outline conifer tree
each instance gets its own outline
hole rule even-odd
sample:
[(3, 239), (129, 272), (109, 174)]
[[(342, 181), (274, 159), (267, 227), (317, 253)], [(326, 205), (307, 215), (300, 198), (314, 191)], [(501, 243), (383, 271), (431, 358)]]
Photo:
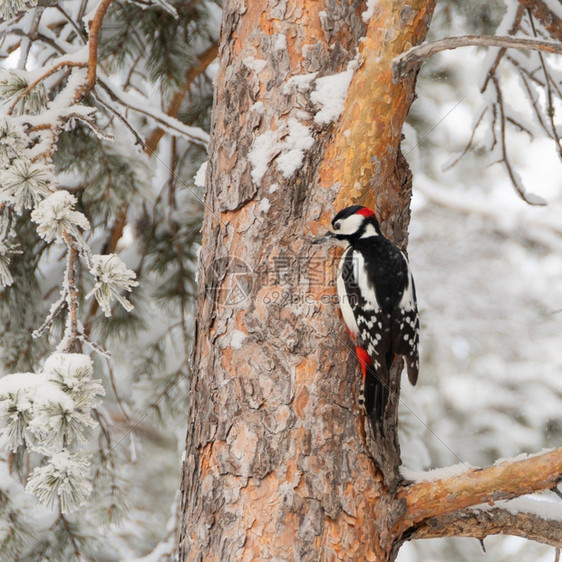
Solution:
[[(276, 224), (285, 225), (309, 207), (316, 226), (333, 209), (310, 207), (316, 189), (335, 189), (330, 180), (355, 177), (347, 155), (363, 154), (375, 120), (363, 117), (364, 97), (371, 88), (395, 87), (376, 65), (370, 67), (378, 80), (349, 85), (370, 52), (375, 24), (387, 2), (303, 3), (303, 11), (246, 3), (188, 0), (0, 0), (0, 561), (173, 559), (181, 540), (182, 556), (198, 556), (193, 540), (211, 544), (220, 534), (220, 525), (185, 519), (180, 539), (180, 477), (187, 411), (209, 421), (204, 430), (220, 436), (213, 462), (230, 447), (235, 452), (214, 491), (236, 501), (236, 479), (255, 469), (258, 481), (275, 462), (275, 447), (301, 419), (314, 423), (309, 404), (328, 405), (320, 422), (335, 442), (343, 408), (354, 413), (342, 425), (352, 440), (361, 434), (352, 400), (355, 363), (339, 344), (330, 345), (330, 359), (339, 365), (331, 387), (298, 387), (293, 417), (284, 406), (270, 416), (271, 405), (287, 390), (284, 377), (274, 385), (272, 371), (310, 342), (290, 332), (305, 315), (275, 301), (275, 292), (258, 302), (280, 313), (273, 324), (286, 355), (268, 354), (266, 343), (219, 323), (215, 352), (228, 360), (238, 353), (248, 359), (247, 344), (260, 353), (252, 368), (262, 379), (243, 386), (244, 362), (234, 364), (238, 386), (221, 386), (226, 406), (238, 405), (228, 434), (214, 416), (214, 403), (198, 385), (202, 359), (191, 365), (195, 325), (196, 301), (205, 288), (197, 279), (202, 215), (207, 208), (207, 238), (203, 258), (223, 265), (229, 236), (236, 225), (251, 239), (254, 226), (285, 203), (291, 210)], [(449, 229), (452, 248), (463, 217), (477, 215), (489, 219), (487, 256), (497, 238), (516, 255), (545, 263), (542, 291), (530, 274), (528, 291), (516, 302), (550, 315), (558, 297), (555, 288), (559, 224), (551, 215), (520, 214), (524, 228), (516, 228), (482, 197), (455, 185), (467, 177), (484, 184), (487, 164), (499, 163), (518, 197), (537, 207), (544, 203), (518, 174), (517, 138), (549, 139), (560, 153), (560, 75), (546, 53), (562, 40), (562, 16), (555, 0), (462, 3), (446, 0), (437, 4), (429, 39), (471, 33), (472, 43), (494, 46), (483, 61), (483, 106), (464, 91), (474, 63), (426, 56), (451, 44), (438, 43), (384, 60), (386, 71), (395, 70), (393, 83), (412, 82), (421, 61), (427, 61), (417, 80), (418, 103), (411, 110), (402, 149), (415, 172), (414, 189), (427, 202), (419, 214), (426, 230), (411, 258), (417, 271), (428, 262), (425, 287), (436, 283), (435, 247), (442, 248), (429, 208), (439, 208), (441, 230)], [(559, 378), (534, 364), (504, 362), (509, 375), (497, 374), (496, 339), (486, 330), (474, 329), (467, 317), (488, 316), (471, 292), (458, 299), (421, 295), (423, 331), (422, 380), (430, 382), (406, 403), (426, 403), (423, 415), (401, 405), (400, 442), (406, 466), (420, 469), (456, 462), (458, 429), (477, 433), (460, 457), (484, 465), (519, 451), (560, 445)], [(513, 513), (498, 507), (481, 513), (467, 509), (426, 519), (421, 514), (400, 540), (453, 535), (480, 536), (509, 530), (554, 546), (560, 537), (526, 509), (537, 504), (511, 503)], [(338, 204), (376, 192), (385, 230), (405, 247), (411, 185), (405, 161), (399, 160), (400, 177), (395, 177), (392, 158), (378, 162), (374, 158), (361, 179), (334, 195)], [(298, 522), (298, 533), (284, 535), (296, 557), (307, 557), (320, 529), (333, 529), (331, 549), (345, 558), (351, 551), (334, 523), (338, 505), (328, 493), (317, 504), (304, 494), (313, 507)], [(223, 36), (223, 49), (236, 34), (247, 38), (233, 49), (252, 48), (253, 34), (264, 33), (264, 61), (248, 55), (225, 81), (238, 85), (235, 96), (214, 88), (223, 3), (231, 36)], [(454, 183), (435, 189), (443, 173), (436, 163), (448, 147), (430, 134), (458, 105), (473, 113), (473, 127), (467, 126), (454, 159)], [(327, 453), (301, 478), (289, 463), (281, 491), (296, 511), (304, 486), (316, 493), (329, 476)], [(254, 438), (240, 415), (267, 414), (268, 451), (256, 466), (244, 462)], [(451, 389), (476, 374), (491, 404), (476, 417), (471, 404), (451, 398)], [(474, 560), (472, 552), (451, 544), (419, 547), (419, 558)], [(384, 131), (399, 143), (406, 105), (392, 94), (384, 118), (399, 113)], [(534, 353), (560, 363), (551, 349), (554, 336), (544, 316), (528, 314), (544, 323)], [(220, 200), (208, 200), (217, 184), (228, 178), (215, 164), (221, 149), (234, 179)], [(250, 134), (218, 138), (216, 116), (231, 111), (231, 130), (245, 126)], [(387, 165), (393, 185), (407, 186), (398, 199), (373, 184)], [(428, 476), (397, 469), (398, 453), (390, 464), (392, 485)], [(255, 213), (238, 222), (236, 204), (246, 204), (258, 192), (263, 196)], [(188, 488), (184, 485), (193, 515), (210, 481)], [(520, 328), (503, 354), (516, 357), (530, 332)], [(298, 368), (299, 384), (308, 372), (326, 377), (310, 354)], [(476, 340), (481, 355), (467, 366), (461, 359), (468, 341)], [(283, 267), (293, 255), (277, 240), (274, 267)], [(410, 503), (423, 498), (431, 484), (420, 482), (407, 492)], [(295, 51), (302, 26), (285, 33), (296, 17), (312, 35)], [(384, 518), (355, 527), (368, 538)], [(389, 140), (381, 133), (370, 146), (384, 154)], [(525, 399), (540, 378), (542, 403)], [(241, 547), (260, 552), (260, 541), (239, 537)], [(311, 72), (301, 74), (292, 66), (302, 53)], [(208, 208), (219, 209), (228, 224), (213, 223)], [(209, 150), (213, 94), (215, 98), (215, 139)], [(323, 157), (319, 183), (307, 182)], [(434, 2), (418, 2), (416, 6), (429, 17)], [(270, 92), (277, 89), (284, 101), (272, 108)], [(287, 556), (287, 544), (263, 537)], [(475, 256), (469, 234), (460, 246)], [(385, 41), (395, 39), (395, 30), (381, 28)], [(311, 444), (302, 433), (297, 446), (306, 451)], [(407, 19), (412, 3), (405, 3), (399, 15)], [(552, 507), (558, 490), (542, 497)], [(206, 502), (206, 509), (222, 509), (222, 502)], [(278, 278), (281, 295), (294, 297)], [(352, 389), (340, 402), (335, 399), (344, 387)], [(218, 241), (215, 228), (224, 227), (227, 234)], [(500, 290), (485, 303), (505, 299)], [(200, 437), (190, 424), (190, 444)], [(467, 275), (465, 259), (456, 275)], [(367, 538), (354, 547), (373, 547)], [(404, 211), (394, 220), (397, 201)], [(267, 17), (252, 19), (262, 8)], [(193, 466), (193, 446), (186, 467)], [(450, 304), (463, 304), (462, 314)]]
[[(7, 1), (0, 4), (0, 226), (0, 329), (1, 333), (0, 430), (2, 449), (0, 465), (1, 560), (117, 559), (144, 554), (155, 547), (161, 555), (173, 553), (175, 540), (174, 481), (167, 476), (178, 472), (176, 432), (183, 428), (182, 414), (187, 406), (187, 376), (202, 191), (192, 180), (205, 158), (212, 91), (210, 64), (215, 57), (220, 8), (212, 2), (139, 2), (95, 1), (41, 2)], [(162, 447), (166, 463), (161, 485), (154, 487), (148, 461)], [(154, 510), (154, 497), (167, 498)], [(131, 529), (131, 520), (141, 521), (139, 529)]]

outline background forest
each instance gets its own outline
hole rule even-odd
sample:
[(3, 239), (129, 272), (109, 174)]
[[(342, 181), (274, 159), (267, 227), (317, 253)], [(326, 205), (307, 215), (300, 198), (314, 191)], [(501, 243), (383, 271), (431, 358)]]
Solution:
[[(189, 363), (206, 156), (221, 5), (210, 1), (111, 2), (101, 30), (98, 85), (86, 102), (93, 110), (78, 110), (67, 100), (67, 84), (85, 70), (69, 65), (30, 88), (57, 60), (82, 61), (86, 37), (82, 22), (91, 18), (99, 3), (86, 0), (42, 1), (0, 0), (0, 44), (0, 334), (0, 560), (75, 559), (154, 561), (172, 559), (176, 543), (180, 472), (189, 395)], [(402, 454), (407, 472), (462, 463), (478, 465), (560, 444), (562, 435), (560, 327), (562, 318), (562, 200), (560, 96), (562, 63), (554, 56), (512, 51), (499, 63), (500, 91), (486, 77), (500, 50), (471, 48), (438, 54), (423, 66), (402, 147), (414, 174), (409, 256), (416, 283), (422, 324), (420, 381), (415, 389), (404, 384), (400, 416)], [(553, 549), (515, 538), (496, 537), (485, 540), (486, 554), (475, 539), (432, 540), (407, 544), (398, 555), (400, 562), (462, 560), (554, 560)], [(429, 36), (508, 33), (517, 2), (443, 1), (438, 3)], [(81, 259), (74, 281), (68, 277), (71, 248), (62, 231), (49, 233), (45, 215), (63, 213), (67, 233), (89, 221), (83, 240), (74, 237)], [(77, 339), (68, 345), (71, 287), (79, 287)], [(22, 373), (47, 373), (53, 385), (47, 401)], [(58, 136), (51, 166), (45, 164), (50, 145), (43, 124), (56, 123)], [(62, 359), (54, 350), (89, 353), (93, 364)], [(523, 187), (549, 203), (532, 207), (517, 195)], [(42, 206), (55, 186), (75, 198)], [(540, 27), (527, 14), (521, 25), (528, 36), (540, 35)], [(51, 448), (40, 445), (45, 427), (59, 433)], [(504, 137), (498, 117), (498, 90), (506, 125)], [(562, 7), (553, 0), (548, 5), (562, 20)], [(53, 453), (55, 445), (65, 447), (64, 457)], [(19, 200), (14, 194), (18, 186), (25, 188)], [(537, 121), (537, 107), (547, 118)], [(109, 262), (98, 256), (116, 254)]]

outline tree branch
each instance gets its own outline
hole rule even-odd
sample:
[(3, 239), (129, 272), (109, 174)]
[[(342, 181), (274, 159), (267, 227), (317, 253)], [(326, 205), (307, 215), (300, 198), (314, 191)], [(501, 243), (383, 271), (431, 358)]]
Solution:
[(62, 68), (67, 67), (77, 67), (82, 68), (86, 67), (86, 63), (64, 60), (58, 62), (33, 82), (26, 88), (20, 92), (8, 110), (6, 114), (11, 115), (18, 103), (34, 89), (37, 85)]
[(0, 24), (1, 24), (7, 21), (13, 21), (32, 9), (41, 8), (53, 7), (57, 5), (60, 0), (38, 0), (34, 6), (30, 6), (28, 5), (24, 8), (18, 12), (13, 15), (12, 17), (4, 19), (5, 18), (0, 18)]
[(62, 351), (66, 353), (70, 352), (75, 343), (79, 339), (80, 331), (78, 325), (78, 290), (76, 284), (76, 259), (78, 255), (74, 240), (71, 235), (64, 231), (64, 237), (68, 250), (67, 263), (65, 285), (65, 291), (67, 302), (67, 323), (63, 341), (64, 345)]
[(102, 24), (106, 13), (112, 0), (101, 0), (101, 1), (90, 24), (88, 46), (89, 51), (87, 81), (85, 85), (77, 91), (77, 100), (85, 96), (94, 86), (96, 81), (98, 58), (98, 42)]
[(393, 60), (393, 81), (398, 82), (415, 69), (422, 60), (442, 51), (468, 46), (477, 46), (524, 49), (541, 51), (551, 53), (562, 54), (562, 44), (548, 41), (507, 36), (464, 35), (466, 36), (449, 37), (415, 46)]
[[(182, 103), (196, 77), (206, 70), (213, 60), (215, 60), (218, 52), (218, 43), (214, 42), (208, 49), (198, 56), (198, 63), (191, 67), (186, 74), (185, 80), (182, 88), (175, 93), (166, 112), (170, 117), (177, 117)], [(145, 149), (146, 153), (150, 156), (156, 151), (159, 142), (165, 133), (163, 128), (156, 128), (146, 140)]]
[(562, 526), (560, 522), (542, 518), (536, 514), (521, 512), (513, 513), (505, 509), (499, 508), (481, 509), (476, 508), (430, 518), (417, 525), (408, 538), (409, 540), (448, 537), (448, 536), (469, 537), (483, 539), (490, 535), (498, 534), (518, 536), (555, 547), (560, 547), (562, 543)]
[[(495, 59), (488, 72), (484, 83), (481, 88), (481, 92), (484, 92), (486, 89), (489, 81), (491, 77), (496, 71), (502, 59), (508, 50), (503, 46), (498, 52)], [(513, 21), (511, 27), (508, 32), (509, 36), (514, 36), (519, 30), (521, 25), (521, 21), (525, 10), (523, 6), (519, 6), (517, 10)]]
[(532, 12), (534, 16), (548, 32), (551, 36), (561, 41), (562, 41), (562, 20), (548, 8), (548, 5), (542, 0), (519, 0), (519, 4)]
[(451, 477), (433, 481), (415, 483), (400, 489), (398, 495), (406, 502), (406, 511), (402, 519), (398, 524), (406, 529), (415, 526), (428, 518), (439, 517), (483, 503), (505, 500), (552, 488), (562, 481), (562, 447), (548, 452), (528, 457), (523, 460), (507, 460), (482, 469), (476, 468)]

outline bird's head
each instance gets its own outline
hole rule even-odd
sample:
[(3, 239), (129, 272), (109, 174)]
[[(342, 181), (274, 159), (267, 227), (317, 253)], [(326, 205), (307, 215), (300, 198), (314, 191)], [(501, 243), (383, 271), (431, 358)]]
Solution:
[(337, 241), (346, 245), (362, 238), (380, 235), (381, 233), (379, 225), (374, 212), (370, 209), (366, 207), (358, 205), (353, 205), (338, 212), (332, 221), (332, 230), (328, 231), (324, 236), (316, 240), (315, 243), (319, 243), (332, 240)]

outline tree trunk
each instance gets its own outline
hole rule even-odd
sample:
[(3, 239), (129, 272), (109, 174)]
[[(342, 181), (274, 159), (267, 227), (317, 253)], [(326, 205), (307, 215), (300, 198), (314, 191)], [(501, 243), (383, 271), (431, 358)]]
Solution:
[[(368, 25), (361, 18), (366, 2), (305, 1), (264, 3), (230, 0), (225, 2), (216, 87), (199, 276), (200, 291), (186, 457), (184, 466), (180, 560), (393, 560), (402, 537), (393, 530), (407, 503), (397, 495), (399, 454), (396, 432), (398, 376), (387, 418), (385, 440), (373, 444), (356, 401), (359, 383), (358, 366), (334, 300), (337, 253), (325, 254), (310, 242), (326, 227), (335, 211), (355, 202), (374, 206), (386, 234), (406, 247), (411, 177), (399, 149), (402, 126), (413, 97), (414, 78), (393, 85), (391, 59), (424, 39), (435, 2), (380, 0)], [(305, 86), (289, 81), (295, 76), (317, 73), (316, 78), (345, 71), (354, 58), (356, 68), (341, 118), (334, 124), (320, 124), (312, 119), (317, 110)], [(290, 131), (297, 125), (309, 128), (315, 143), (296, 149)], [(290, 165), (303, 156), (302, 164), (291, 174)]]

